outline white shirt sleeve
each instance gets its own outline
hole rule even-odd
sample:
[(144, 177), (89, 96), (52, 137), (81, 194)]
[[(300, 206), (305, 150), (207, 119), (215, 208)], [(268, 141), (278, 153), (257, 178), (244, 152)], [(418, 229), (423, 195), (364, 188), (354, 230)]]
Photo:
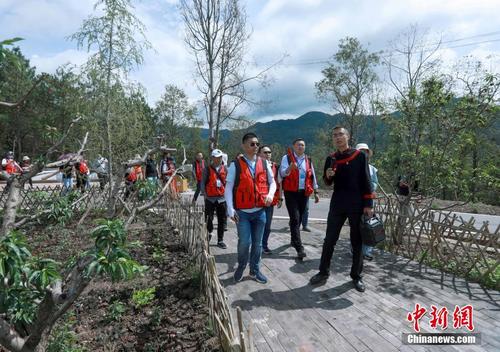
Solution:
[(268, 180), (269, 186), (269, 191), (268, 195), (273, 198), (276, 191), (276, 183), (274, 179), (274, 175), (272, 169), (271, 163), (266, 163), (267, 169)]
[(283, 178), (287, 176), (286, 171), (289, 166), (288, 159), (287, 155), (284, 155), (282, 158), (280, 167), (279, 171), (279, 175)]
[(315, 173), (314, 167), (311, 161), (311, 166), (313, 177), (313, 187), (315, 190), (318, 189), (317, 179)]
[(234, 162), (231, 162), (231, 163), (228, 169), (228, 173), (226, 179), (225, 191), (224, 196), (226, 202), (227, 208), (227, 214), (229, 217), (233, 217), (235, 212), (234, 208), (233, 199), (233, 190), (235, 179), (235, 167)]

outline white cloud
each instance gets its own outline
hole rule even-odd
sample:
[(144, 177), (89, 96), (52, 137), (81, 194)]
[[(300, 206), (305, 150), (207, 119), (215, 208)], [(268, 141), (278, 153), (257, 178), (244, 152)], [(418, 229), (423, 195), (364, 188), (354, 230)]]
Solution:
[(30, 57), (30, 61), (33, 66), (36, 66), (38, 72), (43, 72), (54, 73), (59, 66), (66, 64), (70, 64), (78, 66), (84, 64), (87, 60), (90, 54), (85, 52), (74, 49), (70, 49), (51, 55), (43, 55), (35, 54)]
[[(418, 22), (420, 26), (426, 27), (447, 41), (498, 31), (497, 15), (500, 10), (500, 0), (456, 0), (451, 3), (446, 0), (369, 0), (345, 1), (319, 0), (248, 0), (243, 2), (247, 8), (248, 22), (253, 32), (248, 46), (249, 50), (247, 59), (258, 62), (259, 67), (249, 67), (249, 72), (255, 72), (274, 62), (285, 53), (290, 54), (284, 64), (270, 72), (275, 84), (265, 90), (256, 84), (250, 86), (256, 100), (271, 100), (263, 107), (247, 109), (246, 114), (258, 119), (270, 119), (295, 117), (309, 110), (325, 108), (325, 104), (318, 101), (315, 95), (314, 85), (321, 77), (322, 64), (303, 65), (312, 60), (323, 60), (332, 56), (337, 49), (339, 40), (347, 35), (357, 37), (372, 50), (385, 49), (388, 41), (410, 24)], [(87, 54), (76, 50), (76, 44), (63, 39), (77, 30), (83, 21), (92, 11), (95, 0), (0, 0), (0, 39), (21, 36), (27, 39), (19, 44), (23, 52), (39, 70), (53, 72), (58, 66), (67, 62), (79, 64), (85, 61)], [(144, 64), (130, 76), (147, 87), (149, 103), (153, 103), (160, 97), (166, 84), (174, 84), (184, 89), (194, 102), (201, 97), (194, 83), (193, 74), (194, 65), (192, 58), (183, 41), (183, 28), (177, 8), (179, 0), (144, 0), (135, 2), (135, 13), (147, 26), (147, 36), (156, 51), (146, 52)], [(485, 40), (500, 39), (500, 33), (445, 44), (439, 54), (445, 62), (450, 63), (468, 54), (472, 54), (485, 61), (492, 54), (500, 55), (500, 42), (476, 43)], [(498, 69), (498, 59), (490, 60)], [(454, 46), (471, 43), (475, 45), (459, 47)]]

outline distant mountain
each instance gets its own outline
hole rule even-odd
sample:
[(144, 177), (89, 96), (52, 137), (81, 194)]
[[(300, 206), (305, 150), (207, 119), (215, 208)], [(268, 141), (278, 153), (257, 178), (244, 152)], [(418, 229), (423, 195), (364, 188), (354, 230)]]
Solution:
[[(315, 140), (319, 131), (324, 130), (328, 130), (342, 123), (342, 114), (338, 114), (332, 115), (317, 111), (312, 111), (304, 114), (295, 119), (279, 120), (275, 120), (263, 123), (258, 122), (247, 129), (249, 131), (255, 132), (264, 143), (269, 144), (277, 143), (283, 145), (289, 145), (295, 139), (300, 137), (304, 139), (306, 143), (315, 144)], [(369, 136), (370, 126), (361, 126), (357, 140), (370, 143)], [(221, 142), (227, 141), (231, 135), (231, 130), (221, 130)], [(202, 129), (202, 138), (208, 138), (208, 129)], [(377, 130), (377, 134), (383, 133), (385, 129), (384, 126), (378, 126)]]

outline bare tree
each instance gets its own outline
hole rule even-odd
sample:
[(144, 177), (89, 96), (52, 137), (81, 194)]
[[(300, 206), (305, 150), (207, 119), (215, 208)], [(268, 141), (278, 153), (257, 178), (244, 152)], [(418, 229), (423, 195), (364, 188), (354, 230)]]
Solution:
[(436, 54), (441, 46), (441, 40), (432, 42), (429, 37), (429, 33), (425, 30), (420, 29), (417, 24), (412, 24), (409, 28), (403, 31), (393, 40), (389, 44), (389, 50), (387, 54), (383, 56), (383, 62), (387, 66), (389, 82), (401, 98), (413, 101), (419, 84), (427, 77), (434, 73), (440, 62)]
[[(388, 79), (396, 94), (388, 106), (388, 110), (399, 111), (403, 117), (400, 121), (403, 125), (405, 132), (402, 136), (400, 145), (402, 153), (408, 153), (416, 157), (420, 155), (424, 134), (422, 120), (423, 116), (419, 104), (419, 90), (426, 79), (439, 74), (440, 58), (436, 55), (441, 45), (441, 40), (433, 41), (427, 30), (423, 30), (414, 24), (399, 34), (389, 44), (389, 52), (383, 56), (383, 60), (388, 70)], [(400, 167), (405, 168), (409, 167), (410, 163), (400, 163)], [(405, 174), (410, 174), (412, 170), (398, 170)]]
[(239, 119), (234, 115), (237, 108), (243, 104), (252, 103), (245, 84), (251, 80), (265, 79), (265, 75), (276, 63), (253, 75), (246, 75), (244, 61), (245, 45), (249, 38), (246, 26), (246, 13), (239, 0), (180, 0), (180, 7), (186, 30), (185, 42), (194, 55), (196, 65), (197, 87), (203, 95), (203, 101), (206, 112), (206, 119), (209, 130), (209, 149), (217, 147), (220, 128), (226, 120)]

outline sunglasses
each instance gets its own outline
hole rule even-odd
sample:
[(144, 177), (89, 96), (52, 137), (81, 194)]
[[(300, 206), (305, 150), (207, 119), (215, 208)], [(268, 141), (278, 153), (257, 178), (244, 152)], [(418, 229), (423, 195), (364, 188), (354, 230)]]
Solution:
[(263, 151), (263, 153), (267, 154), (271, 154), (273, 152), (269, 151)]
[(251, 142), (250, 145), (252, 147), (257, 147), (255, 146), (259, 147), (260, 145), (260, 143), (258, 142)]

